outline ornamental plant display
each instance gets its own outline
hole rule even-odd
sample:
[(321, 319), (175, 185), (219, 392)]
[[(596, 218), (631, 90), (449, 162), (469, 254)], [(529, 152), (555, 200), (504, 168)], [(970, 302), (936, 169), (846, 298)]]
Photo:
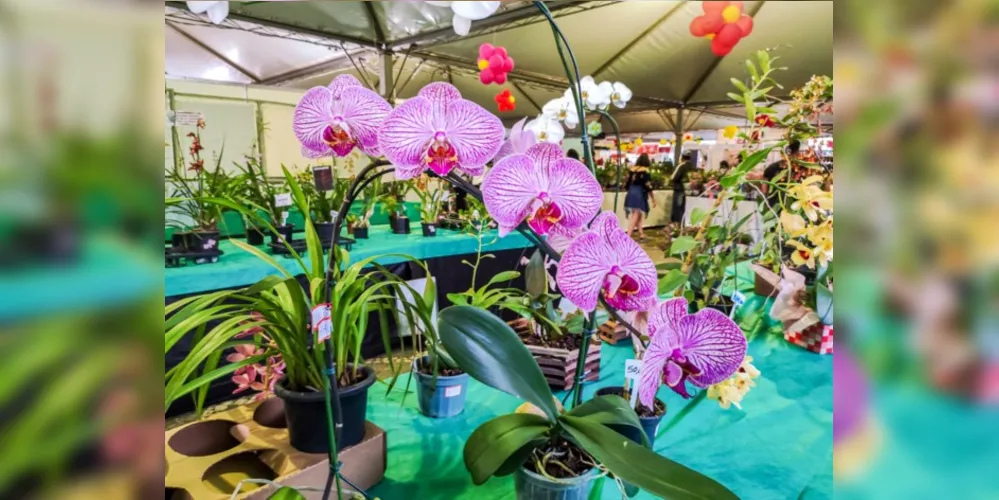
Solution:
[(416, 182), (415, 191), (420, 200), (421, 222), (425, 224), (433, 224), (438, 221), (442, 207), (442, 204), (445, 192), (439, 180), (432, 179), (423, 174)]
[(175, 227), (191, 227), (203, 231), (212, 231), (217, 229), (218, 222), (221, 218), (221, 208), (210, 200), (214, 198), (225, 198), (237, 193), (241, 182), (237, 177), (229, 174), (220, 166), (224, 149), (217, 154), (214, 166), (210, 171), (205, 166), (205, 161), (200, 154), (204, 149), (201, 143), (201, 131), (205, 126), (205, 122), (199, 119), (195, 131), (187, 134), (191, 141), (189, 152), (190, 161), (186, 170), (182, 162), (175, 162), (172, 169), (166, 172), (166, 179), (170, 195), (165, 201), (168, 208), (167, 213), (173, 216), (167, 223)]
[[(242, 173), (242, 192), (236, 194), (232, 199), (239, 204), (257, 209), (265, 214), (273, 226), (280, 225), (283, 219), (284, 207), (278, 207), (276, 203), (276, 196), (288, 191), (283, 186), (269, 181), (263, 166), (255, 155), (247, 155), (243, 164), (235, 164)], [(248, 227), (256, 227), (248, 217), (246, 221)]]
[(361, 228), (366, 228), (370, 226), (370, 219), (374, 213), (376, 204), (386, 196), (383, 192), (383, 187), (380, 177), (364, 188), (361, 209), (361, 213), (358, 217), (354, 227)]

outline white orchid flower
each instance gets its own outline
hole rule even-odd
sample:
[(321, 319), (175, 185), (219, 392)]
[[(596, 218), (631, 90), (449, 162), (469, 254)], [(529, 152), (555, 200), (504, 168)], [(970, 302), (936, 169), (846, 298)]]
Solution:
[(611, 87), (610, 100), (617, 108), (624, 108), (633, 96), (633, 94), (631, 90), (621, 82), (614, 82)]
[(206, 14), (211, 22), (217, 25), (222, 23), (228, 15), (229, 11), (229, 1), (187, 1), (187, 7), (192, 13), (199, 14)]
[(561, 122), (565, 122), (565, 125), (570, 128), (575, 128), (579, 121), (578, 114), (574, 103), (571, 98), (562, 97), (551, 100), (541, 109), (543, 115)]
[(532, 132), (539, 142), (547, 142), (557, 144), (561, 142), (565, 135), (565, 131), (559, 122), (554, 118), (542, 114), (529, 122), (524, 126), (524, 130)]
[(450, 7), (454, 13), (452, 22), (452, 26), (456, 34), (463, 36), (468, 35), (472, 21), (485, 19), (494, 13), (499, 9), (501, 1), (427, 1), (427, 3), (435, 6), (446, 7)]
[[(591, 110), (602, 109), (606, 108), (610, 102), (610, 88), (598, 86), (592, 76), (585, 76), (580, 81), (579, 86), (579, 90), (584, 107)], [(568, 99), (572, 100), (572, 91), (570, 87), (564, 94)]]

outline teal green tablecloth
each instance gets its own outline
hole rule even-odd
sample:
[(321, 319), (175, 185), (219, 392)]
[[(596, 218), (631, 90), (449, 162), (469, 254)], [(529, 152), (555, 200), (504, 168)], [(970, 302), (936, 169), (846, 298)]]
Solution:
[[(748, 351), (763, 374), (742, 402), (743, 408), (723, 410), (713, 400), (706, 400), (655, 443), (657, 452), (715, 478), (746, 500), (791, 499), (826, 499), (832, 496), (832, 357), (818, 355), (771, 337), (753, 340)], [(457, 417), (437, 420), (421, 416), (413, 393), (401, 405), (403, 381), (386, 397), (383, 386), (375, 384), (369, 396), (368, 418), (387, 431), (388, 465), (384, 481), (370, 491), (382, 499), (464, 499), (487, 500), (514, 498), (512, 477), (494, 478), (476, 488), (462, 463), (463, 444), (474, 429), (491, 418), (514, 411), (521, 401), (471, 380), (465, 410)], [(585, 387), (584, 398), (589, 398), (599, 387), (622, 384), (624, 361), (633, 356), (630, 345), (603, 345), (600, 381)], [(664, 388), (658, 395), (668, 404), (667, 420), (688, 402)], [(602, 499), (620, 499), (620, 495), (611, 481), (604, 482)], [(642, 491), (636, 498), (649, 499), (655, 497)]]
[[(248, 285), (276, 272), (272, 267), (255, 256), (237, 247), (226, 239), (219, 246), (224, 253), (216, 263), (165, 269), (165, 293), (166, 297)], [(405, 254), (418, 259), (427, 259), (448, 256), (476, 253), (478, 243), (475, 237), (450, 230), (440, 230), (435, 237), (423, 237), (418, 224), (414, 224), (414, 232), (407, 235), (392, 234), (388, 226), (372, 226), (369, 232), (370, 238), (366, 240), (357, 240), (350, 252), (351, 259), (355, 261), (377, 255), (393, 253)], [(512, 233), (497, 241), (493, 230), (485, 236), (483, 253), (529, 247), (529, 241), (519, 233)], [(298, 263), (291, 257), (275, 256), (276, 260), (293, 272), (298, 269)], [(383, 264), (392, 264), (405, 260), (397, 256), (390, 256), (376, 261)]]

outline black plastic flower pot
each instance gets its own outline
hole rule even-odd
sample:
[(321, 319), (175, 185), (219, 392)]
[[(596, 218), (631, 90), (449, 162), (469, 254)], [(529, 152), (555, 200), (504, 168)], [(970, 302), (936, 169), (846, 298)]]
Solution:
[(436, 225), (433, 223), (421, 223), (423, 235), (425, 237), (432, 237), (436, 236)]
[(410, 234), (410, 219), (405, 216), (396, 216), (390, 219), (391, 229), (394, 234)]
[(293, 237), (292, 238), (294, 228), (291, 224), (280, 226), (275, 227), (276, 232), (271, 232), (270, 237), (270, 241), (275, 244), (280, 243), (282, 237), (289, 243), (292, 241)]
[[(327, 453), (329, 449), (329, 440), (325, 396), (323, 392), (300, 392), (288, 390), (284, 385), (287, 379), (282, 379), (275, 387), (275, 395), (284, 400), (285, 414), (291, 447), (306, 453)], [(375, 381), (374, 371), (363, 365), (360, 369), (365, 376), (359, 383), (339, 389), (339, 397), (342, 411), (343, 423), (341, 439), (337, 444), (339, 450), (355, 445), (364, 439), (368, 390)]]
[(333, 237), (334, 227), (334, 223), (318, 223), (314, 222), (314, 226), (316, 230), (318, 236), (320, 240), (324, 245), (329, 243)]
[(246, 239), (248, 244), (254, 246), (264, 245), (265, 236), (263, 231), (259, 229), (252, 227), (246, 227)]
[(353, 235), (355, 239), (368, 239), (368, 227), (355, 227)]
[(181, 233), (181, 242), (184, 248), (190, 252), (202, 252), (215, 250), (218, 248), (219, 234), (219, 230), (202, 230), (198, 230)]
[[(654, 446), (655, 437), (660, 423), (666, 414), (664, 411), (663, 415), (649, 417), (639, 415), (639, 421), (648, 439), (650, 448)], [(604, 387), (596, 391), (595, 396), (614, 395), (623, 396), (623, 387)], [(625, 433), (621, 433), (627, 437), (634, 440), (636, 436), (629, 436)], [(662, 403), (665, 408), (665, 403), (657, 397), (656, 401)]]

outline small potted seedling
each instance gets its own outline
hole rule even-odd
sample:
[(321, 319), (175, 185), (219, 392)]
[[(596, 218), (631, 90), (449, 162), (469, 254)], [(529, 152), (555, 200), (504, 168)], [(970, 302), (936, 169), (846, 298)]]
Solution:
[[(436, 236), (437, 228), (437, 223), (440, 214), (445, 193), (439, 181), (432, 181), (428, 176), (424, 175), (417, 183), (416, 192), (421, 201), (420, 207), (421, 219), (421, 224), (424, 237), (431, 237)], [(436, 186), (432, 185), (431, 182), (435, 182)]]
[(370, 220), (374, 212), (376, 204), (381, 200), (386, 197), (383, 193), (381, 178), (377, 178), (364, 188), (361, 208), (361, 212), (356, 221), (353, 234), (356, 239), (367, 239), (370, 226)]

